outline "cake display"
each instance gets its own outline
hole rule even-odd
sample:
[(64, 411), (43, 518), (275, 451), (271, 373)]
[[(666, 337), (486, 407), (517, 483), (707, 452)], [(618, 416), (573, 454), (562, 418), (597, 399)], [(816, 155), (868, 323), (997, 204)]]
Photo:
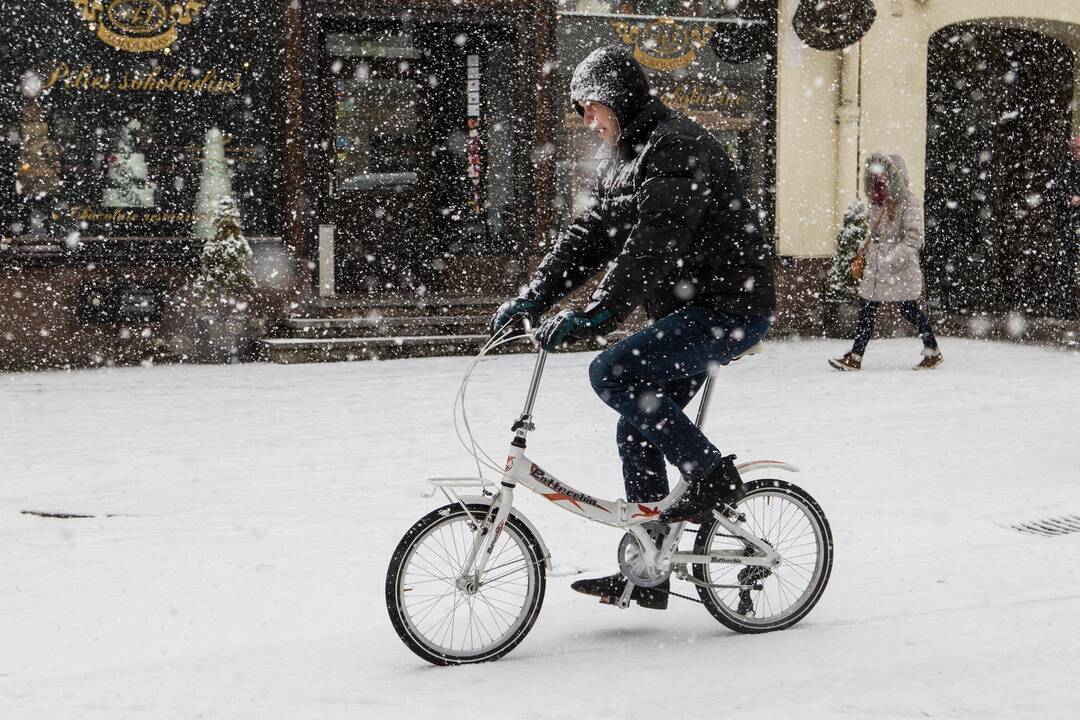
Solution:
[(131, 120), (121, 129), (115, 152), (109, 155), (107, 174), (109, 185), (103, 192), (102, 204), (107, 207), (153, 207), (155, 203), (155, 185), (148, 180), (148, 170), (144, 154), (136, 152), (135, 133), (142, 128), (138, 120)]

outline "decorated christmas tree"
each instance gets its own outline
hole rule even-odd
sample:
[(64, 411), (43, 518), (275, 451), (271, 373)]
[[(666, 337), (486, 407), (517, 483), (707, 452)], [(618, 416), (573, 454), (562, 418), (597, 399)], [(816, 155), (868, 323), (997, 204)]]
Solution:
[(866, 238), (868, 231), (868, 214), (866, 204), (860, 200), (856, 200), (849, 207), (844, 215), (842, 226), (837, 236), (835, 255), (828, 276), (826, 299), (833, 301), (842, 301), (855, 298), (858, 282), (851, 274), (851, 265), (859, 248)]
[(245, 310), (253, 297), (257, 286), (256, 280), (249, 267), (252, 251), (242, 232), (239, 210), (231, 197), (224, 197), (219, 201), (212, 218), (213, 236), (204, 243), (201, 259), (201, 267), (193, 285), (196, 295), (204, 308), (219, 313), (239, 313)]
[(215, 127), (206, 132), (199, 188), (195, 203), (196, 219), (193, 232), (196, 237), (207, 239), (213, 237), (216, 231), (215, 215), (221, 201), (226, 198), (232, 198), (231, 174), (225, 154), (224, 139), (220, 130)]
[(137, 152), (136, 133), (142, 128), (138, 120), (132, 120), (121, 127), (114, 152), (109, 155), (107, 161), (108, 165), (107, 174), (109, 185), (103, 192), (103, 205), (110, 207), (153, 207), (155, 186), (148, 179), (148, 170), (144, 154)]

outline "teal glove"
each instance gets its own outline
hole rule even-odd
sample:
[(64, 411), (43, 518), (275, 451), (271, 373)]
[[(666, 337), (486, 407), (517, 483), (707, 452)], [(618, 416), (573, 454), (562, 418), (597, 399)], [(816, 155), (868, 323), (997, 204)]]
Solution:
[(536, 339), (544, 350), (553, 352), (560, 347), (578, 341), (590, 339), (605, 335), (613, 330), (616, 324), (611, 312), (605, 309), (586, 312), (571, 309), (563, 311), (547, 319), (541, 324), (536, 333)]
[(489, 334), (493, 334), (503, 328), (514, 316), (523, 315), (529, 318), (534, 324), (544, 309), (543, 300), (539, 295), (534, 297), (519, 297), (508, 300), (501, 305), (492, 317), (489, 326)]

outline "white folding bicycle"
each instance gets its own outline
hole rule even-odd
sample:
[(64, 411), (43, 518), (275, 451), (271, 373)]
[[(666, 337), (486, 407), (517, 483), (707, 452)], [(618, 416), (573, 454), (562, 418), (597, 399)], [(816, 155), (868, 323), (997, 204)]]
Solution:
[[(407, 531), (390, 559), (384, 592), (392, 624), (404, 643), (421, 658), (441, 666), (497, 660), (518, 645), (532, 628), (543, 604), (550, 554), (534, 525), (513, 507), (515, 489), (520, 484), (559, 506), (584, 518), (625, 531), (618, 548), (619, 567), (629, 581), (615, 604), (626, 609), (634, 586), (655, 587), (672, 575), (695, 586), (702, 604), (726, 627), (742, 633), (758, 633), (789, 628), (807, 615), (823, 594), (832, 568), (833, 546), (830, 527), (818, 503), (803, 489), (779, 479), (757, 479), (745, 483), (745, 496), (734, 504), (716, 508), (708, 521), (693, 530), (688, 523), (662, 524), (656, 518), (686, 490), (683, 480), (657, 504), (598, 499), (565, 484), (525, 456), (526, 437), (534, 427), (532, 413), (547, 355), (539, 348), (524, 409), (512, 428), (514, 434), (505, 464), (500, 466), (475, 443), (465, 407), (465, 395), (471, 375), (484, 355), (507, 343), (532, 337), (527, 321), (524, 334), (513, 335), (505, 328), (490, 339), (466, 371), (453, 405), (458, 438), (477, 461), (478, 478), (429, 478), (428, 498), (440, 491), (450, 502), (424, 516)], [(798, 471), (792, 466), (776, 460), (738, 464), (741, 476), (773, 470)], [(712, 384), (711, 375), (702, 388), (696, 424), (703, 426)], [(481, 464), (499, 473), (498, 484), (482, 477)], [(679, 548), (684, 533), (694, 536), (693, 548)], [(695, 598), (670, 592), (689, 601)]]

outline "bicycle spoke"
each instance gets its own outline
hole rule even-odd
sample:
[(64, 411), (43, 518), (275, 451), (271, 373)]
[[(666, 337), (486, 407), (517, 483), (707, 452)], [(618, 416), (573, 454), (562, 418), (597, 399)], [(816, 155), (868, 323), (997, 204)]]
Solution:
[[(495, 637), (480, 617), (479, 611), (476, 615), (477, 624), (487, 636), (487, 640), (484, 642), (490, 642)], [(480, 597), (481, 602), (487, 602), (482, 596), (473, 596), (476, 597)], [(471, 601), (470, 606), (470, 610), (471, 612), (475, 603)]]
[[(512, 622), (516, 619), (517, 615), (497, 606), (492, 602), (503, 602), (483, 595), (477, 595), (488, 607), (492, 611), (493, 615), (496, 613), (500, 616), (507, 618)], [(518, 609), (517, 605), (510, 603), (504, 603), (511, 607)]]

